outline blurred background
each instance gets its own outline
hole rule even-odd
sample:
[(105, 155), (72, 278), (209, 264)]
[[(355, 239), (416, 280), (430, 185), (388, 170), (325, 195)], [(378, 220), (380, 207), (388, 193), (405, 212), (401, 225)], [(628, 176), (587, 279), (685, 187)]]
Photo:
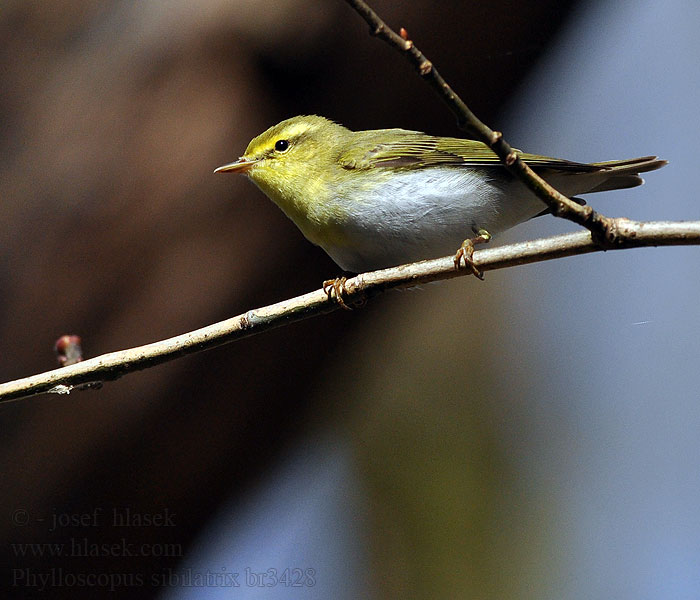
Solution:
[[(2, 596), (181, 598), (692, 598), (700, 597), (700, 326), (698, 248), (664, 248), (600, 254), (488, 273), (485, 282), (465, 278), (381, 297), (360, 310), (337, 312), (126, 377), (97, 391), (38, 397), (0, 406)], [(178, 334), (313, 289), (340, 271), (321, 250), (310, 245), (276, 207), (244, 179), (211, 174), (215, 167), (239, 157), (252, 137), (285, 117), (319, 113), (354, 129), (401, 127), (457, 136), (454, 119), (399, 55), (368, 35), (365, 23), (341, 0), (69, 1), (6, 0), (0, 12), (0, 203), (1, 381), (54, 368), (53, 342), (64, 333), (80, 334), (88, 357)], [(642, 219), (699, 219), (693, 146), (700, 133), (697, 116), (700, 5), (690, 0), (480, 2), (464, 0), (373, 1), (374, 8), (395, 28), (403, 26), (480, 118), (526, 150), (587, 162), (659, 154), (671, 163), (640, 188), (588, 197), (605, 214)], [(544, 217), (514, 229), (495, 244), (572, 230), (571, 224)]]

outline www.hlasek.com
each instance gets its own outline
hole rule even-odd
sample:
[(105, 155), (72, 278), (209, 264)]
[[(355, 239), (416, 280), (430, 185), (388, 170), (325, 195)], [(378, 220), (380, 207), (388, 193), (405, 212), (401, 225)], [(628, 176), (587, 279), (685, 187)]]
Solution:
[(138, 543), (130, 542), (123, 537), (114, 542), (92, 542), (86, 537), (75, 537), (64, 543), (11, 543), (13, 554), (17, 557), (48, 557), (52, 558), (63, 557), (79, 558), (102, 557), (183, 557), (182, 545), (178, 543)]
[(132, 587), (231, 587), (312, 587), (316, 585), (316, 570), (312, 568), (293, 568), (257, 570), (246, 567), (242, 572), (230, 572), (223, 566), (220, 571), (200, 571), (189, 569), (177, 571), (170, 569), (148, 575), (141, 573), (81, 573), (69, 571), (62, 568), (52, 568), (46, 571), (39, 571), (27, 568), (21, 569), (13, 569), (13, 586), (32, 588), (39, 592), (55, 588), (71, 588), (96, 587), (114, 591), (121, 588)]

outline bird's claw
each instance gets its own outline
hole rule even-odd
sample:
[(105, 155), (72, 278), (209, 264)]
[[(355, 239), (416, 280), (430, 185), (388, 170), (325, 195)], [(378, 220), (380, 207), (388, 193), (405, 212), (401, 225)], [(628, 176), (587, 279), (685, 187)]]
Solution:
[(334, 297), (339, 305), (346, 310), (353, 310), (344, 300), (343, 296), (348, 296), (349, 294), (345, 286), (347, 280), (346, 276), (323, 281), (322, 288), (330, 300)]
[(473, 261), (473, 256), (475, 248), (475, 244), (488, 242), (492, 236), (485, 230), (478, 230), (478, 233), (475, 237), (464, 240), (454, 257), (454, 261), (455, 269), (467, 268), (471, 269), (472, 273), (480, 280), (484, 279), (483, 271), (476, 266)]
[(475, 265), (473, 261), (474, 245), (471, 239), (466, 239), (461, 245), (454, 257), (454, 261), (455, 269), (470, 268), (473, 274), (478, 278), (482, 280), (484, 279), (483, 272)]

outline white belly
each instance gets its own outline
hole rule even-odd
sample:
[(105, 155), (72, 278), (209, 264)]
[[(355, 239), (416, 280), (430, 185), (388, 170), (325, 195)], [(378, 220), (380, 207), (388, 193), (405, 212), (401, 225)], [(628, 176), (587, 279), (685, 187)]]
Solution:
[(342, 245), (323, 246), (327, 253), (345, 270), (357, 272), (381, 268), (455, 253), (463, 240), (474, 235), (474, 231), (481, 228), (493, 233), (503, 231), (538, 214), (545, 208), (543, 203), (532, 195), (520, 184), (513, 181), (499, 186), (490, 179), (488, 171), (475, 172), (464, 169), (447, 168), (420, 170), (397, 173), (388, 181), (366, 193), (350, 198), (341, 194), (336, 200), (339, 212), (345, 213), (341, 226), (347, 238)]

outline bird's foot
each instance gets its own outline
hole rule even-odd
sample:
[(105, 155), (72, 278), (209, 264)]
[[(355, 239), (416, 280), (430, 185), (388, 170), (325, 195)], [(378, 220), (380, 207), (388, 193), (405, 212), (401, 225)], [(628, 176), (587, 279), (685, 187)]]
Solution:
[(344, 300), (343, 296), (347, 297), (349, 294), (345, 286), (347, 280), (346, 276), (324, 281), (322, 286), (323, 290), (327, 295), (330, 301), (334, 297), (339, 305), (346, 310), (353, 310)]
[(469, 268), (476, 277), (483, 281), (483, 272), (473, 263), (473, 256), (476, 244), (483, 243), (487, 243), (492, 237), (490, 233), (482, 228), (475, 231), (476, 235), (463, 241), (454, 258), (454, 264), (456, 269)]

